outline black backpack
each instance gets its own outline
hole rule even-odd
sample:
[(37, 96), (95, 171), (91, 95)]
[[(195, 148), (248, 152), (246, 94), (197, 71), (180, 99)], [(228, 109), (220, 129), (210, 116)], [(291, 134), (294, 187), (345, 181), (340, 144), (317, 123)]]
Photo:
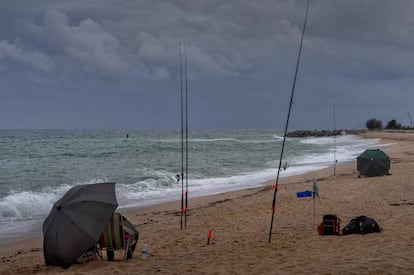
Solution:
[(364, 216), (360, 216), (353, 219), (342, 229), (342, 233), (343, 235), (354, 234), (364, 234), (376, 232), (381, 232), (382, 229), (374, 219)]

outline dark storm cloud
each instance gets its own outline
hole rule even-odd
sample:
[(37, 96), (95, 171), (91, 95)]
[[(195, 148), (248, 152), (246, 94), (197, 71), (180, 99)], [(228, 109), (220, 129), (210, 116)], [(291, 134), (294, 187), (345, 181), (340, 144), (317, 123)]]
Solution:
[[(176, 128), (179, 121), (179, 64), (177, 43), (185, 44), (188, 57), (191, 123), (195, 128), (269, 128), (282, 127), (285, 119), (307, 1), (234, 0), (226, 1), (113, 1), (109, 0), (73, 1), (0, 1), (0, 96), (0, 128), (37, 127), (109, 127)], [(403, 122), (414, 98), (410, 90), (413, 84), (414, 40), (412, 36), (414, 3), (410, 1), (355, 1), (312, 0), (294, 102), (292, 127), (329, 128), (333, 124), (328, 118), (335, 104), (340, 114), (337, 119), (346, 127), (363, 127), (365, 121), (373, 116), (385, 120), (394, 118)]]

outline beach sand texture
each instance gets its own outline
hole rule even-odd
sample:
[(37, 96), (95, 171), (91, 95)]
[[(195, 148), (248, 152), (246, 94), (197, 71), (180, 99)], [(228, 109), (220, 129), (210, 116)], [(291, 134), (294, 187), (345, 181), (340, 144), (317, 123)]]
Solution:
[[(85, 264), (74, 264), (68, 269), (44, 266), (42, 238), (14, 242), (0, 246), (0, 274), (208, 274), (414, 274), (414, 133), (403, 133), (371, 132), (362, 135), (371, 138), (383, 138), (383, 143), (391, 144), (383, 149), (391, 158), (391, 175), (380, 177), (358, 178), (355, 161), (336, 166), (336, 177), (332, 168), (281, 179), (278, 193), (272, 239), (268, 242), (274, 181), (267, 182), (263, 187), (198, 198), (190, 198), (190, 208), (186, 227), (180, 230), (180, 202), (162, 204), (125, 213), (126, 217), (137, 225), (140, 235), (137, 250), (127, 264), (122, 261), (123, 251), (116, 251), (116, 260), (112, 262), (101, 260), (92, 261)], [(316, 227), (324, 214), (335, 214), (342, 220), (341, 229), (353, 218), (362, 215), (374, 218), (384, 230), (380, 233), (342, 236), (319, 236)], [(312, 190), (313, 179), (317, 180), (322, 200), (316, 199), (316, 225), (313, 227), (313, 198), (296, 198), (297, 191)], [(148, 242), (149, 256), (147, 260), (141, 260), (140, 251), (144, 241)], [(207, 246), (207, 234), (212, 229), (211, 243)]]

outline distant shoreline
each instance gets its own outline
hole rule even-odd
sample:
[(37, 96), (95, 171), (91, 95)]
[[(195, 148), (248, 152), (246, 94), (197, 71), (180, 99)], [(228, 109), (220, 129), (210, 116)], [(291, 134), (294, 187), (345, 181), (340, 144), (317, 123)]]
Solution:
[(334, 129), (336, 130), (328, 129), (318, 129), (310, 130), (308, 129), (294, 130), (287, 133), (287, 137), (300, 137), (298, 138), (307, 137), (325, 137), (342, 135), (346, 134), (357, 135), (374, 133), (376, 135), (382, 135), (382, 133), (413, 133), (414, 129), (400, 128), (402, 129), (379, 129), (375, 130), (361, 129)]

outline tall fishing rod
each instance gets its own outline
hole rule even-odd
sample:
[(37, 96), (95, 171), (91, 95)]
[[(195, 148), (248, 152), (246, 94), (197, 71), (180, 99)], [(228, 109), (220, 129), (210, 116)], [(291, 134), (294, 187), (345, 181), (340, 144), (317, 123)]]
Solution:
[(181, 180), (181, 219), (180, 223), (181, 229), (183, 228), (184, 200), (184, 106), (183, 102), (184, 98), (183, 91), (183, 79), (182, 58), (182, 52), (181, 45), (182, 44), (178, 43), (179, 56), (180, 80), (180, 94), (181, 98), (180, 102), (181, 120), (181, 176), (180, 174)]
[(279, 178), (282, 162), (284, 151), (285, 144), (287, 133), (290, 117), (293, 100), (296, 82), (298, 71), (303, 42), (304, 35), (306, 27), (307, 18), (310, 4), (310, 0), (308, 0), (307, 6), (304, 23), (302, 33), (300, 44), (299, 51), (297, 59), (296, 68), (291, 93), (290, 101), (287, 118), (284, 131), (284, 135), (282, 145), (279, 164), (277, 175), (276, 182), (274, 186), (274, 190), (272, 206), (272, 215), (269, 234), (269, 242), (270, 244), (271, 240), (273, 225), (275, 210), (277, 196)]
[(334, 152), (334, 164), (333, 175), (336, 176), (336, 161), (337, 163), (336, 156), (336, 118), (335, 109), (335, 105), (333, 105), (333, 125), (334, 129), (333, 130), (333, 134)]
[(185, 45), (184, 46), (184, 58), (185, 64), (184, 62), (185, 80), (185, 148), (186, 146), (185, 153), (185, 179), (186, 183), (185, 196), (185, 211), (184, 209), (185, 217), (185, 226), (187, 226), (187, 221), (188, 201), (188, 91), (187, 70), (187, 53)]

